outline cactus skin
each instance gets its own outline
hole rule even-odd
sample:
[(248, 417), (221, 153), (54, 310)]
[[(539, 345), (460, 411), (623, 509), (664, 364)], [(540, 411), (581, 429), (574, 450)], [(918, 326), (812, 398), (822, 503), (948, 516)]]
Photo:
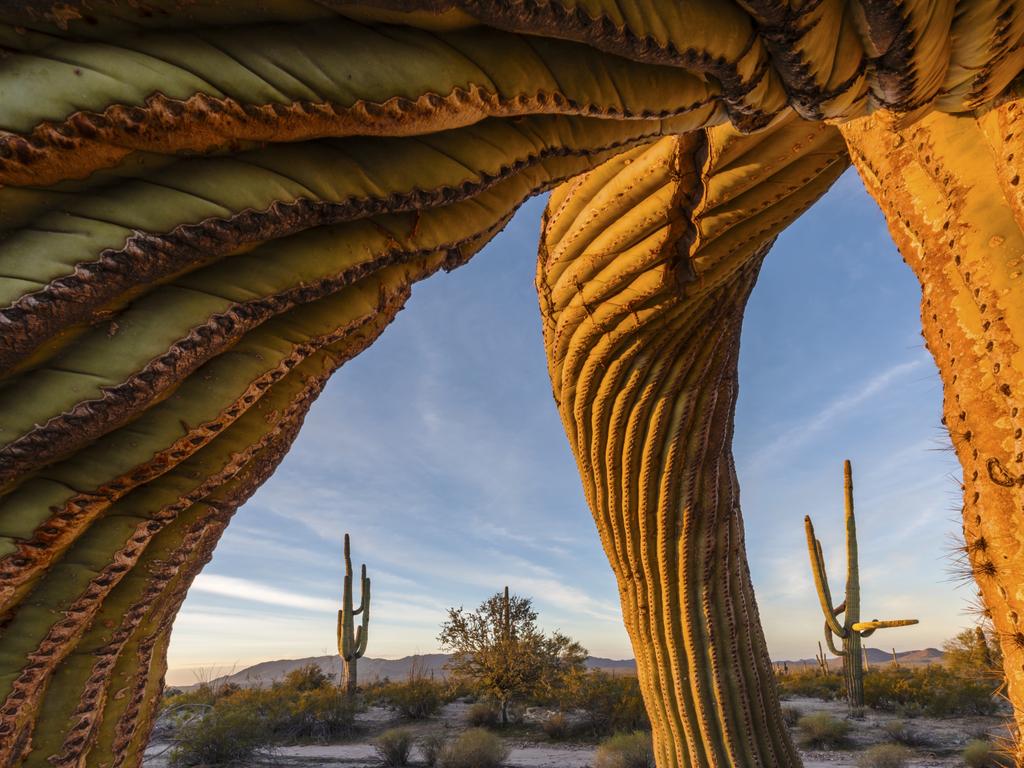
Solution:
[[(349, 696), (355, 696), (357, 689), (357, 662), (365, 653), (368, 641), (368, 632), (371, 582), (367, 575), (366, 565), (362, 564), (360, 577), (361, 593), (359, 607), (354, 609), (353, 596), (353, 572), (350, 553), (350, 537), (346, 532), (344, 539), (344, 553), (345, 573), (343, 583), (343, 608), (338, 611), (338, 650), (343, 663), (343, 673), (346, 691)], [(357, 616), (361, 616), (361, 623), (357, 627), (355, 621)]]
[[(875, 620), (864, 622), (860, 621), (861, 605), (858, 548), (854, 508), (852, 466), (847, 459), (844, 463), (844, 495), (847, 560), (847, 577), (844, 602), (834, 605), (829, 586), (821, 543), (816, 537), (810, 516), (805, 516), (805, 530), (812, 573), (825, 620), (824, 628), (826, 644), (831, 652), (842, 659), (848, 704), (855, 715), (860, 715), (864, 707), (863, 677), (867, 651), (862, 648), (861, 639), (869, 636), (879, 629), (912, 625), (918, 623), (917, 619)], [(836, 646), (835, 637), (841, 640), (841, 649)]]
[(746, 561), (731, 443), (740, 325), (745, 302), (775, 234), (826, 191), (847, 165), (839, 135), (831, 127), (799, 120), (792, 113), (761, 134), (746, 137), (725, 125), (628, 152), (553, 191), (544, 218), (537, 276), (545, 344), (554, 395), (606, 555), (617, 578), (623, 616), (637, 660), (637, 674), (652, 726), (658, 768), (693, 766), (742, 766), (746, 768), (790, 768), (801, 763), (781, 716), (772, 665), (760, 628)]
[[(897, 229), (909, 220), (929, 252), (916, 267), (927, 290), (925, 328), (947, 385), (947, 414), (965, 470), (965, 532), (981, 589), (999, 630), (1019, 721), (1024, 723), (1024, 610), (1014, 578), (1016, 549), (1020, 486), (1016, 348), (1024, 348), (1013, 269), (989, 241), (1015, 239), (1003, 221), (979, 243), (962, 224), (1001, 212), (1023, 222), (1019, 115), (1006, 88), (1024, 67), (1024, 16), (990, 0), (773, 2), (558, 0), (271, 0), (152, 0), (142, 5), (111, 0), (0, 0), (0, 449), (0, 764), (66, 768), (138, 765), (159, 693), (170, 622), (235, 506), (273, 470), (327, 376), (370, 344), (401, 309), (415, 282), (471, 259), (525, 198), (572, 178), (552, 199), (571, 208), (550, 217), (593, 250), (558, 249), (574, 268), (540, 292), (554, 322), (549, 357), (592, 510), (620, 585), (662, 766), (798, 765), (780, 722), (746, 567), (729, 445), (736, 333), (744, 299), (770, 240), (822, 192), (847, 161), (833, 129), (794, 129), (793, 116), (841, 124), (863, 171), (870, 162), (856, 148), (859, 129), (879, 148), (908, 128), (886, 119), (854, 120), (885, 107), (941, 148), (970, 137), (956, 152), (893, 151), (915, 176), (910, 200), (899, 175), (873, 190)], [(600, 368), (612, 339), (669, 355), (648, 361), (612, 382)], [(588, 268), (608, 246), (633, 313), (621, 313)], [(657, 224), (646, 242), (612, 243), (598, 235), (639, 227), (651, 211)], [(951, 199), (956, 205), (957, 253), (931, 225)], [(657, 323), (686, 325), (678, 312), (703, 316), (709, 328), (682, 330), (684, 342), (657, 335)], [(974, 166), (936, 175), (926, 159), (958, 154)], [(968, 179), (919, 207), (933, 184)], [(588, 453), (609, 434), (624, 438), (605, 456)], [(698, 570), (707, 551), (729, 568)], [(589, 407), (616, 424), (584, 422)], [(625, 414), (635, 402), (655, 423)], [(701, 441), (664, 433), (667, 422)], [(665, 466), (665, 494), (652, 481)]]
[[(1024, 426), (1021, 419), (1024, 391), (1024, 287), (1021, 283), (1020, 255), (1024, 252), (1024, 214), (1020, 181), (1022, 177), (1021, 100), (1009, 93), (1005, 101), (975, 114), (952, 116), (930, 114), (907, 126), (885, 114), (841, 126), (853, 160), (867, 188), (885, 214), (891, 236), (921, 284), (921, 314), (924, 339), (944, 383), (943, 420), (963, 469), (963, 545), (985, 610), (1001, 646), (1008, 695), (1019, 731), (1024, 724), (1024, 594), (1021, 589), (1024, 489)], [(1024, 765), (1024, 743), (1018, 740), (1015, 757)]]

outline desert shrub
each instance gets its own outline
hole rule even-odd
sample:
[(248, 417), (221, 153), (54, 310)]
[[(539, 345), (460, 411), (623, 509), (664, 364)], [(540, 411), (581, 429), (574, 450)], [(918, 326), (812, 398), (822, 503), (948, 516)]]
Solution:
[(901, 720), (895, 720), (883, 723), (882, 728), (889, 740), (895, 743), (910, 747), (925, 745), (926, 740), (917, 731), (913, 729), (905, 722)]
[(1014, 765), (1012, 759), (999, 753), (988, 739), (974, 739), (968, 742), (962, 754), (962, 758), (967, 768), (1004, 768)]
[(498, 709), (488, 702), (476, 702), (470, 706), (466, 714), (466, 720), (469, 725), (475, 728), (483, 728), (496, 726), (499, 720), (500, 715)]
[(385, 731), (378, 736), (375, 746), (376, 751), (385, 766), (408, 766), (413, 746), (413, 736), (407, 729), (397, 728)]
[(790, 727), (796, 727), (803, 713), (799, 708), (791, 706), (782, 706), (782, 716), (785, 724)]
[(638, 731), (628, 734), (622, 733), (611, 737), (600, 744), (595, 754), (594, 768), (655, 768), (653, 749), (650, 733)]
[(509, 751), (500, 737), (482, 728), (473, 728), (462, 733), (457, 739), (444, 746), (439, 763), (442, 768), (499, 768), (508, 757)]
[(273, 737), (265, 715), (257, 708), (242, 702), (230, 702), (214, 707), (204, 716), (186, 723), (175, 732), (176, 745), (169, 754), (169, 764), (175, 768), (224, 764), (228, 765), (248, 761), (269, 750)]
[(551, 715), (543, 721), (541, 726), (543, 731), (549, 739), (556, 740), (565, 738), (570, 733), (570, 725), (565, 715), (559, 712)]
[(437, 714), (446, 701), (446, 685), (424, 676), (416, 676), (402, 682), (384, 685), (374, 691), (374, 698), (379, 702), (396, 710), (404, 718), (412, 720), (426, 719)]
[(841, 675), (831, 674), (824, 676), (815, 670), (806, 669), (783, 675), (777, 675), (776, 679), (780, 694), (783, 698), (796, 696), (814, 698), (829, 701), (841, 698), (844, 694), (844, 684)]
[(287, 673), (282, 681), (274, 686), (301, 692), (322, 689), (333, 685), (333, 676), (325, 673), (319, 665), (310, 663)]
[(847, 722), (834, 717), (826, 713), (815, 713), (802, 717), (798, 722), (798, 726), (801, 736), (800, 740), (802, 745), (806, 747), (829, 748), (846, 746), (850, 726)]
[(339, 686), (330, 685), (326, 687), (296, 691), (288, 690), (280, 696), (284, 705), (278, 715), (275, 725), (275, 733), (284, 740), (312, 740), (323, 742), (352, 734), (356, 730), (355, 717), (358, 708)]
[(420, 749), (423, 755), (426, 764), (432, 768), (437, 765), (443, 753), (447, 740), (444, 735), (435, 733), (436, 734), (429, 734), (421, 738), (419, 742)]
[(190, 689), (182, 692), (179, 688), (177, 694), (165, 696), (161, 703), (161, 709), (167, 709), (184, 706), (212, 706), (222, 699), (226, 698), (242, 690), (237, 684), (204, 681)]
[(610, 733), (646, 730), (650, 728), (648, 716), (644, 705), (637, 677), (630, 675), (613, 675), (599, 671), (593, 671), (575, 680), (568, 702), (573, 708), (580, 710), (584, 718), (584, 726), (594, 735), (598, 736)]
[(992, 715), (998, 710), (998, 704), (993, 695), (994, 685), (991, 680), (963, 677), (939, 665), (930, 665), (916, 669), (894, 668), (874, 670), (866, 674), (864, 680), (865, 704), (875, 709), (894, 711), (902, 708), (904, 712), (911, 708), (916, 708), (926, 714), (938, 717), (953, 716)]
[(883, 744), (872, 747), (857, 758), (857, 768), (906, 768), (908, 760), (912, 753), (905, 746), (897, 744)]

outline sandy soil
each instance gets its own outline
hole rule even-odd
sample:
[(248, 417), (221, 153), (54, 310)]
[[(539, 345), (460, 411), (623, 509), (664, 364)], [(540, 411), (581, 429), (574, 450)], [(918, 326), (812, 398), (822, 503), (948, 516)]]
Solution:
[[(376, 768), (380, 765), (372, 743), (375, 736), (387, 728), (403, 725), (418, 735), (440, 731), (454, 735), (465, 728), (465, 715), (468, 705), (457, 702), (445, 707), (439, 717), (426, 722), (404, 724), (390, 711), (376, 707), (358, 716), (363, 732), (360, 737), (349, 743), (333, 745), (304, 745), (277, 748), (272, 756), (254, 765), (290, 768)], [(935, 719), (922, 717), (908, 721), (913, 730), (928, 746), (914, 749), (915, 756), (911, 763), (914, 768), (963, 768), (960, 753), (967, 742), (982, 735), (1003, 733), (1002, 718), (986, 717)], [(548, 743), (539, 729), (535, 734), (528, 729), (518, 729), (517, 734), (505, 738), (511, 750), (507, 766), (511, 768), (591, 768), (595, 745), (582, 743)], [(804, 751), (805, 768), (855, 768), (858, 755), (867, 747), (887, 741), (883, 723), (898, 719), (892, 715), (870, 712), (864, 718), (853, 722), (851, 749), (838, 751)], [(796, 707), (804, 714), (826, 711), (840, 718), (846, 715), (844, 704), (811, 699), (790, 699), (784, 705)], [(153, 743), (147, 753), (145, 768), (165, 768), (167, 744)], [(543, 717), (543, 713), (535, 712), (527, 718), (535, 720)], [(420, 755), (414, 752), (414, 761), (420, 761)]]

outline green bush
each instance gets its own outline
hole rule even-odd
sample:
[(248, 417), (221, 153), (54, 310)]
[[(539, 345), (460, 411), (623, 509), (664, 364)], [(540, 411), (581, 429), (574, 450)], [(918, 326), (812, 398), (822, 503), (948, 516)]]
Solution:
[(584, 717), (584, 725), (593, 735), (598, 736), (610, 733), (649, 730), (650, 726), (637, 678), (631, 675), (613, 675), (599, 671), (592, 671), (575, 679), (567, 702), (573, 708), (580, 710)]
[(600, 744), (595, 754), (594, 768), (655, 768), (655, 762), (650, 733), (638, 731), (628, 734), (622, 733), (611, 737)]
[(326, 673), (316, 664), (310, 663), (287, 673), (283, 680), (273, 686), (298, 691), (306, 691), (317, 690), (333, 686), (333, 676)]
[(486, 702), (476, 702), (469, 707), (466, 716), (467, 723), (471, 726), (477, 728), (495, 727), (499, 720), (499, 710), (491, 704)]
[(443, 734), (427, 734), (420, 740), (419, 745), (426, 764), (432, 768), (437, 765), (443, 753), (447, 740)]
[(931, 665), (914, 669), (892, 667), (868, 672), (864, 679), (864, 693), (866, 705), (872, 708), (887, 711), (918, 709), (926, 714), (937, 717), (983, 715), (992, 715), (998, 710), (998, 703), (993, 695), (994, 685), (991, 680), (963, 677), (939, 665)]
[(963, 761), (968, 768), (1002, 768), (1012, 766), (1014, 762), (1009, 757), (999, 754), (991, 742), (985, 739), (975, 739), (968, 742), (962, 754)]
[(279, 714), (274, 730), (278, 736), (287, 741), (299, 741), (313, 740), (321, 743), (350, 735), (356, 730), (355, 719), (357, 708), (353, 700), (339, 687), (331, 685), (329, 687), (309, 689), (297, 691), (285, 690), (280, 697), (284, 703), (283, 711)]
[(799, 708), (791, 706), (782, 706), (782, 716), (785, 724), (790, 727), (796, 727), (803, 713)]
[(885, 744), (872, 747), (857, 758), (857, 768), (906, 768), (908, 760), (912, 753), (904, 746), (897, 744)]
[(826, 713), (815, 713), (802, 717), (798, 722), (798, 726), (801, 736), (800, 741), (802, 746), (820, 748), (832, 748), (845, 746), (850, 728), (849, 723), (834, 717)]
[(375, 745), (376, 752), (385, 766), (408, 766), (413, 746), (413, 736), (407, 729), (397, 728), (388, 730), (380, 734)]
[(499, 768), (508, 757), (509, 751), (500, 737), (482, 728), (475, 728), (466, 731), (443, 749), (440, 761), (441, 768)]
[(831, 674), (824, 676), (816, 670), (806, 669), (783, 675), (777, 675), (776, 679), (781, 698), (786, 698), (795, 696), (819, 699), (829, 701), (841, 698), (846, 694), (842, 677), (836, 674)]
[(446, 692), (447, 686), (428, 677), (417, 676), (400, 683), (390, 683), (376, 688), (373, 692), (373, 698), (380, 703), (395, 709), (404, 719), (415, 720), (426, 719), (437, 714), (446, 701)]
[(273, 735), (264, 713), (244, 702), (226, 702), (213, 708), (204, 716), (184, 724), (175, 734), (176, 745), (169, 754), (169, 764), (175, 768), (185, 768), (190, 766), (227, 765), (248, 761), (268, 751), (273, 739)]

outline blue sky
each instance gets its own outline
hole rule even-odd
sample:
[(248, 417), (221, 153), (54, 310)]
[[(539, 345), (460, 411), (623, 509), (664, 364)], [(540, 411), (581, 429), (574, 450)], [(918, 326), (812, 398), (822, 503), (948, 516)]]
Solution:
[[(373, 582), (369, 656), (392, 657), (437, 651), (436, 634), (448, 605), (474, 606), (504, 586), (534, 598), (543, 626), (568, 632), (597, 655), (620, 658), (632, 655), (619, 619), (617, 596), (553, 402), (545, 367), (533, 278), (542, 199), (526, 205), (502, 234), (467, 266), (417, 285), (409, 304), (376, 344), (337, 373), (313, 409), (291, 453), (268, 483), (239, 511), (205, 571), (198, 577), (176, 622), (169, 652), (169, 683), (192, 683), (197, 669), (225, 671), (265, 660), (335, 653), (342, 535), (352, 533), (354, 560), (367, 563)], [(782, 235), (769, 256), (749, 304), (744, 329), (735, 445), (752, 573), (771, 654), (776, 658), (808, 657), (816, 650), (822, 624), (804, 548), (802, 518), (813, 514), (836, 586), (843, 571), (841, 462), (854, 460), (865, 617), (919, 617), (921, 626), (876, 634), (871, 645), (904, 649), (935, 646), (972, 621), (965, 611), (973, 592), (950, 581), (950, 540), (958, 534), (958, 468), (942, 426), (939, 377), (919, 335), (918, 284), (890, 241), (881, 215), (851, 170), (817, 205)]]

